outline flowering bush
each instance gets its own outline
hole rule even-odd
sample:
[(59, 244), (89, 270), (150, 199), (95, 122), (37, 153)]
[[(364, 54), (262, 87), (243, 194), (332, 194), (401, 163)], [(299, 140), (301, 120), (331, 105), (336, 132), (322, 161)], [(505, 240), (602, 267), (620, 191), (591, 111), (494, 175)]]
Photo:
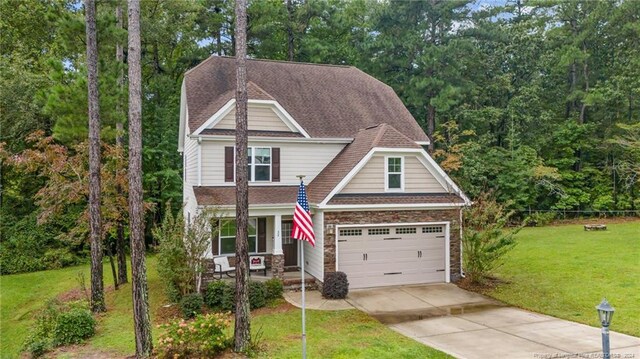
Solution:
[(231, 322), (228, 313), (213, 313), (215, 314), (199, 315), (190, 321), (180, 320), (157, 326), (165, 330), (158, 339), (158, 344), (156, 348), (156, 353), (159, 358), (199, 357), (211, 357), (221, 352), (230, 346), (231, 340), (226, 336), (225, 332)]

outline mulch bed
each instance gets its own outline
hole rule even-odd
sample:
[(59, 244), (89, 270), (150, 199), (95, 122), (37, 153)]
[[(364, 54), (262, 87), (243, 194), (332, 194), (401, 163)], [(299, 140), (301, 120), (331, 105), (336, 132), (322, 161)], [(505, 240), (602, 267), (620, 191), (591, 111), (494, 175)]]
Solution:
[(494, 277), (489, 277), (482, 283), (474, 283), (469, 280), (469, 278), (463, 278), (455, 284), (463, 289), (482, 294), (486, 293), (496, 288), (500, 285), (509, 283), (510, 282)]

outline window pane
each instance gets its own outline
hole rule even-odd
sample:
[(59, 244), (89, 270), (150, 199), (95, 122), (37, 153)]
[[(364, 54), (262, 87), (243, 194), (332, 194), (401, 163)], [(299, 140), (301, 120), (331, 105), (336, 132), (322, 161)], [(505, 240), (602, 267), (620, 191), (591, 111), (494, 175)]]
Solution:
[(248, 162), (246, 163), (251, 164), (252, 164), (252, 148), (250, 147), (248, 147)]
[(221, 231), (221, 235), (229, 237), (230, 236), (235, 236), (236, 230), (235, 221), (233, 220), (224, 220), (222, 224)]
[(248, 234), (251, 236), (255, 236), (257, 232), (257, 221), (254, 217), (254, 219), (249, 219), (248, 222)]
[(247, 174), (248, 181), (253, 181), (252, 173), (251, 169), (252, 167), (253, 166), (249, 165), (247, 171), (248, 171)]
[(270, 166), (268, 165), (255, 165), (255, 181), (270, 181)]
[(255, 151), (256, 151), (255, 158), (257, 164), (270, 164), (271, 162), (271, 150), (268, 148), (256, 148)]
[(220, 239), (221, 247), (221, 254), (224, 254), (235, 253), (235, 237), (231, 237), (227, 238), (222, 238)]
[(388, 185), (389, 188), (397, 189), (401, 188), (401, 174), (389, 174)]
[(397, 173), (401, 172), (401, 158), (388, 158), (388, 172), (393, 173)]
[(251, 253), (256, 253), (257, 251), (257, 237), (255, 236), (249, 236), (248, 243), (248, 252)]

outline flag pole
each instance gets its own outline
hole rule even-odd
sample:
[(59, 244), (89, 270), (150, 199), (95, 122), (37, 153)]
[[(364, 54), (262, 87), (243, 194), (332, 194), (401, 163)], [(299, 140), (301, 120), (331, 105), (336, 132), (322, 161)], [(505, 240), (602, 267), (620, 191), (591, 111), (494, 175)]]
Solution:
[[(302, 311), (302, 358), (306, 359), (306, 327), (305, 306), (306, 306), (305, 301), (305, 271), (304, 266), (305, 262), (304, 255), (304, 241), (302, 241), (301, 248), (301, 275)], [(302, 185), (305, 175), (298, 175), (300, 181)]]

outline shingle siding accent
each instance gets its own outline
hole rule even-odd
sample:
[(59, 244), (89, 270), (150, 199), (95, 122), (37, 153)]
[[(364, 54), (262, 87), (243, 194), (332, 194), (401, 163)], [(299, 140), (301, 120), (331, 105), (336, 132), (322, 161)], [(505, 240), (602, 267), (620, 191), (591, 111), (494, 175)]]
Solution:
[[(451, 209), (449, 210), (416, 210), (394, 211), (364, 211), (342, 212), (324, 212), (324, 219), (325, 228), (332, 224), (334, 228), (338, 225), (355, 224), (402, 223), (433, 222), (450, 222), (450, 277), (452, 282), (456, 282), (461, 278), (460, 259), (460, 248), (461, 244), (460, 227), (460, 209)], [(325, 231), (324, 236), (324, 265), (325, 273), (335, 271), (336, 257), (335, 229), (331, 234)]]

